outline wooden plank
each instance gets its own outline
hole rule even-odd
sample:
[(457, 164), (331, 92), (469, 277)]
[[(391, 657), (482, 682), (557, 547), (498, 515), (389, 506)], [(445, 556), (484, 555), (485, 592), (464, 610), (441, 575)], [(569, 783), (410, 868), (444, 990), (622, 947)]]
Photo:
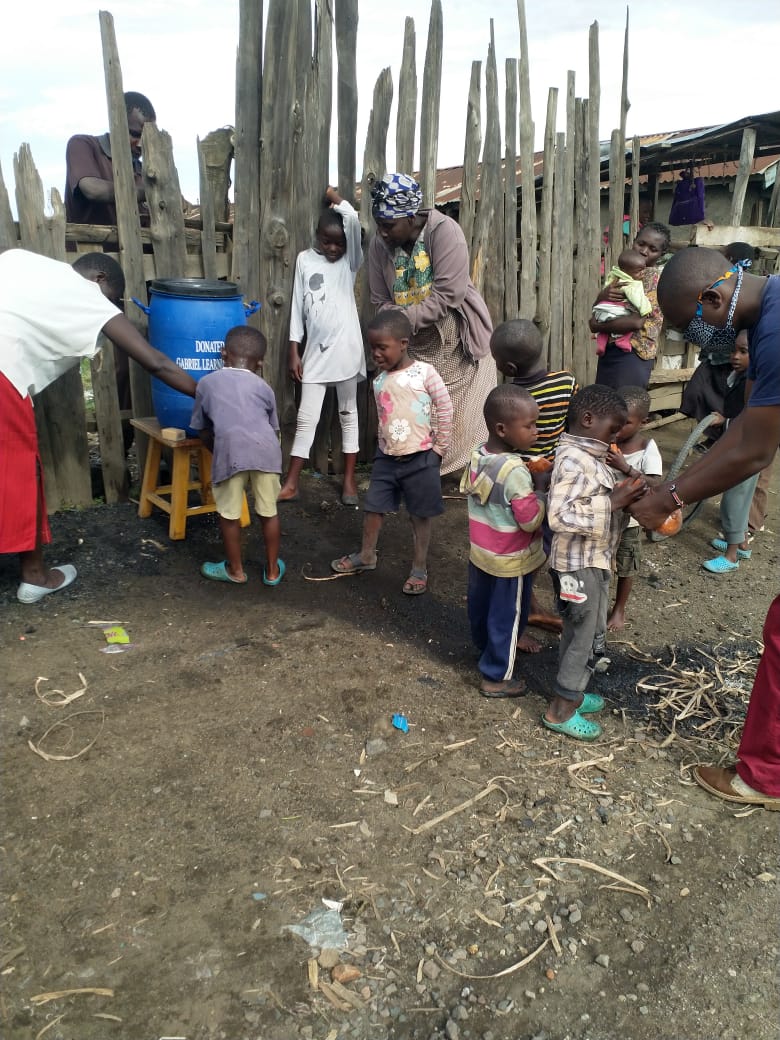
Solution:
[(155, 266), (158, 276), (162, 278), (182, 278), (186, 257), (186, 247), (179, 180), (173, 157), (171, 137), (167, 132), (158, 128), (154, 122), (147, 122), (144, 127), (142, 139), (144, 160), (143, 165), (143, 175), (154, 248)]
[(561, 238), (564, 224), (568, 221), (568, 215), (563, 208), (564, 192), (565, 134), (557, 133), (554, 160), (553, 207), (551, 229), (551, 241), (553, 247), (551, 251), (550, 282), (553, 287), (550, 310), (549, 365), (552, 370), (560, 369), (563, 365), (563, 297), (571, 291), (569, 286), (564, 284), (561, 275)]
[(640, 183), (640, 154), (641, 144), (639, 136), (634, 136), (632, 140), (631, 157), (631, 190), (630, 213), (630, 242), (633, 242), (639, 230), (639, 205)]
[(521, 259), (519, 311), (522, 318), (533, 319), (537, 311), (536, 286), (537, 230), (536, 196), (534, 174), (534, 126), (532, 114), (529, 71), (530, 65), (524, 0), (517, 0), (520, 44), (519, 69), (520, 152), (521, 162)]
[(615, 264), (624, 247), (623, 217), (625, 209), (624, 204), (624, 187), (625, 177), (621, 178), (621, 154), (624, 150), (624, 144), (619, 129), (614, 129), (611, 135), (609, 161), (609, 203), (608, 240), (605, 246), (605, 256), (604, 263), (606, 272)]
[[(227, 223), (229, 219), (229, 190), (231, 183), (231, 169), (233, 165), (235, 129), (231, 127), (222, 127), (208, 133), (201, 142), (205, 163), (206, 173), (211, 190), (216, 218), (215, 227), (216, 231), (233, 232), (233, 222)], [(185, 228), (202, 229), (202, 220), (195, 218), (185, 218)], [(258, 77), (260, 72), (259, 63), (254, 71), (252, 80), (256, 92), (259, 88)], [(144, 228), (141, 232), (144, 241)]]
[(198, 136), (196, 143), (198, 158), (200, 204), (203, 221), (203, 227), (201, 233), (201, 250), (204, 277), (213, 280), (217, 278), (216, 243), (216, 235), (214, 227), (214, 200), (210, 181), (207, 174), (206, 159), (202, 143)]
[[(143, 271), (143, 252), (141, 242), (139, 218), (131, 155), (129, 147), (115, 147), (112, 159), (118, 226), (120, 261), (126, 279), (125, 306), (127, 316), (143, 336), (147, 336), (147, 325), (144, 312), (130, 303), (133, 296), (146, 305), (147, 295)], [(127, 116), (123, 95), (122, 74), (112, 15), (105, 10), (99, 14), (111, 140), (126, 143), (129, 139)], [(140, 365), (130, 359), (130, 379), (134, 415), (152, 415), (151, 377)], [(136, 443), (139, 465), (143, 469), (147, 444), (145, 436), (137, 435)]]
[(309, 128), (314, 132), (306, 136), (311, 145), (310, 165), (317, 191), (321, 192), (329, 179), (329, 161), (332, 115), (333, 80), (333, 12), (330, 0), (315, 0), (315, 26), (313, 75), (310, 79), (310, 91), (312, 96), (307, 102), (310, 113), (314, 112), (314, 126)]
[(469, 250), (470, 267), (474, 258), (474, 230), (476, 214), (476, 192), (481, 144), (481, 61), (472, 61), (471, 74), (467, 106), (465, 144), (459, 222)]
[(770, 199), (767, 217), (767, 224), (772, 227), (778, 227), (780, 224), (780, 176), (777, 175), (780, 173), (780, 164), (775, 164), (775, 178)]
[(486, 68), (486, 124), (481, 173), (480, 204), (477, 211), (474, 238), (474, 261), (471, 272), (472, 280), (484, 298), (494, 325), (503, 319), (503, 285), (504, 281), (503, 250), (504, 235), (503, 222), (503, 190), (501, 164), (501, 141), (499, 121), (497, 72), (493, 22), (491, 18), (490, 39)]
[(574, 238), (574, 175), (575, 151), (575, 72), (567, 71), (566, 130), (561, 173), (561, 206), (562, 220), (559, 225), (559, 265), (562, 309), (561, 314), (562, 335), (561, 350), (561, 360), (563, 368), (571, 368), (573, 361), (573, 307), (574, 285), (573, 262)]
[(508, 58), (505, 62), (505, 121), (504, 186), (504, 319), (513, 319), (517, 316), (519, 303), (518, 286), (517, 236), (517, 182), (516, 171), (517, 149), (517, 90), (518, 76), (516, 59)]
[[(261, 217), (260, 194), (261, 108), (264, 77), (262, 66), (263, 38), (263, 0), (239, 0), (239, 42), (236, 76), (236, 101), (234, 141), (235, 213), (231, 279), (240, 285), (242, 293), (249, 299), (260, 299), (260, 223)], [(251, 324), (259, 328), (263, 321), (258, 313), (249, 319)], [(219, 197), (215, 194), (215, 205)]]
[(338, 158), (338, 189), (343, 198), (353, 199), (356, 180), (356, 153), (358, 98), (356, 71), (356, 59), (358, 16), (358, 0), (335, 0), (335, 14), (337, 69)]
[(432, 0), (430, 13), (424, 70), (420, 124), (420, 184), (423, 196), (423, 207), (432, 207), (436, 201), (436, 180), (439, 130), (439, 112), (442, 70), (443, 30), (443, 20), (441, 0)]
[(9, 197), (2, 171), (2, 167), (0, 164), (0, 249), (16, 247), (18, 243), (17, 231), (11, 209)]
[(607, 270), (617, 262), (617, 258), (624, 247), (624, 237), (623, 226), (626, 209), (625, 202), (626, 162), (625, 158), (626, 122), (629, 105), (627, 93), (629, 42), (629, 10), (627, 7), (624, 38), (619, 130), (613, 131), (610, 158), (610, 201), (609, 237), (605, 266)]
[[(382, 70), (375, 83), (363, 157), (363, 175), (361, 181), (361, 193), (360, 214), (362, 226), (367, 229), (373, 228), (373, 219), (371, 213), (371, 199), (370, 190), (374, 183), (382, 178), (387, 171), (386, 158), (386, 146), (393, 95), (393, 84), (391, 71), (389, 67)], [(368, 307), (363, 316), (373, 315), (373, 309), (370, 304), (368, 290), (361, 290), (361, 295)], [(359, 274), (365, 275), (365, 265)]]
[(586, 379), (588, 356), (595, 352), (588, 325), (593, 299), (588, 278), (590, 259), (587, 255), (585, 244), (588, 240), (588, 193), (589, 187), (586, 143), (588, 122), (587, 113), (587, 100), (575, 99), (575, 137), (574, 141), (575, 159), (575, 198), (574, 221), (575, 238), (573, 245), (575, 256), (573, 271), (574, 289), (572, 355), (571, 367), (582, 384)]
[[(555, 176), (555, 132), (557, 116), (557, 105), (558, 89), (553, 87), (548, 89), (548, 95), (544, 141), (544, 168), (545, 174), (542, 186), (541, 201), (538, 221), (539, 243), (538, 266), (537, 318), (544, 344), (545, 353), (548, 358), (548, 363), (552, 364), (549, 358), (551, 315), (551, 260), (553, 244), (552, 231), (553, 196)], [(555, 293), (559, 292), (560, 287), (555, 285)]]
[(720, 249), (734, 241), (741, 241), (760, 248), (771, 249), (780, 249), (780, 227), (756, 227), (740, 225), (716, 225), (710, 229), (702, 225), (695, 225), (692, 242), (699, 246)]
[[(600, 70), (598, 22), (592, 22), (589, 31), (589, 93), (587, 107), (588, 132), (585, 144), (588, 170), (587, 215), (586, 240), (579, 245), (587, 262), (584, 272), (591, 302), (596, 298), (600, 283), (601, 232), (600, 209), (600, 158), (599, 135), (600, 105)], [(595, 377), (597, 359), (594, 350), (586, 353), (586, 371), (578, 373), (579, 380), (591, 384)]]
[(263, 302), (261, 325), (269, 343), (263, 374), (275, 390), (280, 422), (284, 431), (295, 424), (294, 397), (287, 366), (290, 304), (295, 253), (293, 208), (295, 204), (294, 187), (290, 172), (295, 130), (294, 95), (294, 79), (291, 73), (297, 54), (295, 35), (298, 0), (270, 0), (265, 34), (264, 83), (273, 85), (273, 90), (263, 90), (261, 123), (263, 128), (263, 153), (260, 171), (261, 218), (260, 223), (260, 298)]
[(746, 192), (752, 168), (756, 142), (756, 132), (754, 128), (746, 127), (743, 131), (741, 149), (738, 167), (734, 185), (730, 221), (731, 225), (741, 225), (742, 217)]
[(399, 79), (398, 102), (396, 128), (396, 166), (398, 171), (410, 174), (414, 169), (414, 156), (418, 89), (416, 67), (416, 39), (414, 18), (406, 16), (405, 20), (403, 49)]
[(91, 378), (100, 448), (101, 466), (106, 503), (110, 504), (127, 500), (128, 491), (124, 444), (117, 389), (114, 353), (114, 346), (106, 337), (101, 335), (101, 351), (91, 362)]

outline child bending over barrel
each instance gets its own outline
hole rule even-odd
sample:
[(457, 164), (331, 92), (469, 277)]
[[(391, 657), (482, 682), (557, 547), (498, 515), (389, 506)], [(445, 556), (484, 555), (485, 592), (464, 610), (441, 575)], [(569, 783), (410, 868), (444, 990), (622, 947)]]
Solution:
[(285, 564), (279, 556), (280, 528), (276, 502), (279, 491), (282, 462), (276, 402), (273, 390), (261, 377), (262, 365), (267, 345), (264, 335), (250, 326), (236, 326), (227, 333), (222, 351), (224, 367), (205, 376), (198, 382), (194, 409), (190, 423), (213, 453), (212, 475), (213, 489), (225, 551), (226, 559), (218, 563), (205, 562), (200, 572), (210, 580), (247, 583), (241, 556), (240, 519), (246, 485), (251, 484), (256, 511), (261, 521), (266, 557), (262, 581), (269, 586), (278, 586), (285, 574)]

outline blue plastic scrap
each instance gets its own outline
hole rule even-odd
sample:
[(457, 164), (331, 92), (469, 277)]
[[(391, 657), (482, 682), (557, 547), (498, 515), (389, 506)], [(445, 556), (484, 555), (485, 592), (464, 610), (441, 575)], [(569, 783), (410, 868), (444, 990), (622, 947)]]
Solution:
[(392, 723), (393, 727), (407, 734), (409, 730), (409, 724), (406, 716), (400, 713), (395, 713), (392, 718)]

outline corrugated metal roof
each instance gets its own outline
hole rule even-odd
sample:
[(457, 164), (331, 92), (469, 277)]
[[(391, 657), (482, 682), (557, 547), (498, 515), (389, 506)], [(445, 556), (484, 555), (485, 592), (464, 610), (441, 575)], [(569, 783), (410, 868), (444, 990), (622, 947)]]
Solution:
[[(780, 111), (757, 116), (748, 116), (734, 122), (707, 127), (671, 131), (639, 136), (641, 181), (646, 181), (648, 173), (657, 173), (662, 184), (676, 180), (679, 170), (693, 162), (698, 166), (697, 174), (705, 179), (733, 177), (736, 173), (744, 128), (751, 127), (756, 130), (756, 147), (752, 173), (761, 174), (780, 160)], [(436, 191), (436, 205), (441, 206), (460, 201), (463, 168), (459, 166), (441, 169), (437, 172)], [(602, 186), (608, 181), (609, 141), (602, 141), (599, 146), (602, 169)], [(538, 186), (543, 176), (544, 152), (536, 152), (534, 156), (534, 176)], [(631, 140), (627, 144), (627, 174), (631, 175)], [(517, 183), (522, 183), (522, 169), (517, 159)], [(474, 194), (479, 197), (480, 166)], [(768, 184), (775, 180), (771, 171), (768, 175)]]

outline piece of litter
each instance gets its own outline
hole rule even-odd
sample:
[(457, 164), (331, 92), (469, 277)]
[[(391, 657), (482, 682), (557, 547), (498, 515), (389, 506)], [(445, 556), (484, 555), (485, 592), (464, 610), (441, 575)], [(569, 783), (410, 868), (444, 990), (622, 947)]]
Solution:
[(339, 912), (343, 909), (343, 902), (324, 898), (322, 900), (323, 905), (328, 909), (333, 910)]
[(130, 644), (130, 638), (124, 628), (120, 626), (113, 626), (103, 629), (107, 644)]
[(268, 897), (264, 892), (252, 892), (252, 899), (259, 902), (264, 900)]
[(100, 652), (108, 654), (114, 654), (121, 653), (134, 648), (134, 644), (129, 643), (125, 644), (118, 644), (114, 643), (102, 648)]
[(384, 792), (384, 802), (389, 805), (394, 806), (398, 806), (399, 802), (398, 799), (398, 795), (393, 791), (387, 788)]
[(401, 713), (395, 713), (392, 718), (392, 723), (393, 727), (407, 734), (409, 730), (409, 724), (406, 716)]

